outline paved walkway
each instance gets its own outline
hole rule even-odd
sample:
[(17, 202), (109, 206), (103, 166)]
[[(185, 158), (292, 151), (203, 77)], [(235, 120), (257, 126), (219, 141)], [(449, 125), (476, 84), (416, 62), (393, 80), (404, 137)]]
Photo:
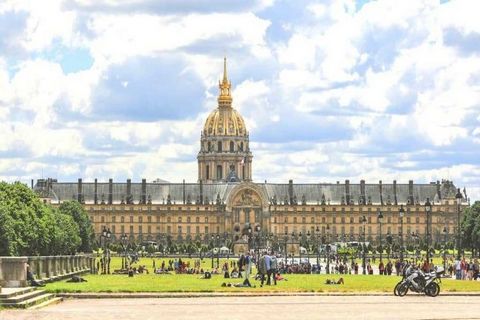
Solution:
[(63, 319), (99, 319), (103, 320), (140, 319), (144, 320), (155, 319), (188, 319), (203, 320), (226, 319), (230, 320), (256, 318), (273, 320), (278, 319), (386, 319), (390, 320), (399, 319), (480, 319), (480, 306), (478, 297), (444, 297), (431, 298), (414, 294), (410, 294), (402, 298), (391, 296), (364, 296), (326, 297), (314, 296), (238, 297), (195, 298), (141, 299), (95, 299), (68, 300), (62, 303), (37, 310), (8, 310), (0, 311), (0, 319), (5, 320), (13, 319), (17, 320), (28, 319), (42, 320)]

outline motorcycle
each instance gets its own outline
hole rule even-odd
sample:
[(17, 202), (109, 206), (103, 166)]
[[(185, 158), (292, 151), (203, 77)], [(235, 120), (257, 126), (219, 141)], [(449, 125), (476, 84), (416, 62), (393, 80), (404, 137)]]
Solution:
[(440, 268), (435, 271), (430, 272), (425, 274), (417, 270), (413, 270), (409, 273), (405, 273), (402, 280), (395, 286), (394, 290), (394, 294), (402, 297), (406, 295), (409, 290), (419, 293), (423, 293), (429, 296), (434, 297), (438, 295), (440, 291), (441, 276), (444, 272), (443, 268)]

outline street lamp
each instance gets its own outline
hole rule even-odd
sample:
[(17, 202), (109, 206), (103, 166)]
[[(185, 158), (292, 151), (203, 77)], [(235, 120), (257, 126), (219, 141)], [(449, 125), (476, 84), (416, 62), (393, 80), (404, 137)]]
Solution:
[(301, 264), (302, 250), (301, 251), (302, 245), (301, 247), (302, 241), (302, 233), (300, 230), (299, 237), (299, 264)]
[(378, 214), (377, 218), (379, 225), (379, 234), (380, 252), (380, 262), (382, 262), (382, 254), (383, 250), (382, 237), (382, 225), (383, 215), (381, 211), (379, 211)]
[(121, 235), (121, 242), (124, 250), (124, 254), (122, 260), (122, 269), (124, 270), (128, 268), (127, 255), (127, 240), (128, 238), (126, 234), (124, 233), (125, 234)]
[(310, 257), (309, 253), (310, 245), (310, 241), (312, 234), (311, 235), (310, 230), (308, 230), (307, 233), (307, 256), (308, 264), (310, 264)]
[(106, 274), (108, 269), (108, 274), (110, 274), (110, 254), (108, 250), (108, 242), (111, 238), (111, 234), (110, 229), (108, 229), (104, 226), (102, 231), (101, 238), (103, 238), (103, 247), (104, 251), (103, 252), (103, 271), (102, 269), (103, 274)]
[(320, 268), (319, 255), (319, 251), (320, 243), (319, 245), (320, 234), (320, 230), (318, 226), (317, 225), (315, 232), (316, 230), (316, 235), (315, 239), (316, 245), (316, 252), (317, 264), (317, 268)]
[(215, 236), (213, 233), (211, 236), (212, 247), (213, 246), (211, 254), (211, 267), (213, 271), (214, 265), (214, 252), (215, 246), (214, 242), (215, 240)]
[[(292, 249), (294, 248), (295, 233), (293, 230), (291, 235), (292, 243)], [(292, 265), (294, 264), (294, 250), (292, 250)]]
[(288, 237), (288, 233), (286, 230), (284, 235), (285, 249), (284, 253), (285, 261), (285, 269), (287, 265), (287, 251)]
[(218, 247), (219, 247), (219, 245), (220, 235), (218, 234), (216, 235), (216, 239), (217, 255), (217, 268), (221, 268), (219, 266), (219, 257), (220, 251)]
[(457, 259), (460, 260), (461, 254), (461, 245), (460, 226), (460, 216), (461, 204), (463, 196), (462, 195), (459, 188), (457, 188), (457, 192), (455, 198), (456, 198), (457, 210), (457, 255)]
[(259, 225), (255, 226), (255, 231), (254, 238), (256, 247), (257, 255), (257, 261), (259, 261), (260, 255), (260, 231), (261, 229)]
[(363, 248), (362, 261), (362, 265), (363, 271), (362, 272), (365, 276), (366, 272), (366, 224), (367, 220), (365, 216), (364, 215), (361, 219), (361, 221), (363, 225)]
[(405, 212), (405, 211), (402, 204), (399, 210), (399, 214), (401, 226), (400, 231), (400, 262), (404, 263), (403, 262), (403, 252), (404, 248), (403, 239), (403, 219)]
[(426, 233), (427, 251), (427, 263), (430, 264), (430, 221), (431, 217), (432, 205), (429, 200), (429, 198), (428, 197), (425, 203), (426, 220), (427, 225), (426, 226)]
[(445, 273), (446, 271), (447, 255), (446, 256), (447, 244), (447, 229), (445, 225), (443, 229), (444, 237), (444, 247), (443, 258), (443, 262)]
[(327, 234), (327, 242), (326, 247), (327, 263), (327, 274), (330, 274), (330, 250), (331, 248), (329, 243), (330, 241), (329, 236), (330, 238), (330, 228), (328, 223), (326, 228)]

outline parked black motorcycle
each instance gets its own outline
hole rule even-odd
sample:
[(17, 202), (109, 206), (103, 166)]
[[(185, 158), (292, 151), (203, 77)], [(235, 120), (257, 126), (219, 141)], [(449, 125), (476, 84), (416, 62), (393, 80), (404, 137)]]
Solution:
[(444, 272), (443, 268), (440, 268), (435, 271), (430, 272), (425, 274), (419, 270), (412, 269), (404, 274), (403, 279), (395, 286), (394, 290), (394, 294), (400, 296), (405, 296), (409, 290), (419, 293), (423, 293), (429, 296), (434, 297), (438, 295), (440, 291), (441, 276)]

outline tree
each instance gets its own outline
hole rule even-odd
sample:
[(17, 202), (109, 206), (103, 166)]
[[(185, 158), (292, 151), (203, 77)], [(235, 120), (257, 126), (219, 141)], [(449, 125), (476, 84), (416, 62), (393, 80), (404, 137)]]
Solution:
[(49, 205), (42, 202), (35, 193), (25, 185), (18, 182), (11, 184), (0, 182), (0, 255), (28, 255), (69, 254), (75, 252), (79, 244), (78, 228), (72, 218), (64, 215)]
[(477, 249), (477, 252), (479, 248), (480, 234), (480, 201), (476, 201), (471, 207), (465, 209), (461, 223), (462, 239), (463, 245), (473, 250)]
[(59, 207), (60, 212), (67, 215), (71, 216), (74, 220), (78, 226), (79, 230), (79, 234), (81, 239), (81, 243), (77, 251), (87, 252), (91, 252), (93, 244), (94, 238), (94, 233), (93, 228), (91, 222), (87, 213), (81, 204), (76, 201), (72, 200), (63, 202)]

